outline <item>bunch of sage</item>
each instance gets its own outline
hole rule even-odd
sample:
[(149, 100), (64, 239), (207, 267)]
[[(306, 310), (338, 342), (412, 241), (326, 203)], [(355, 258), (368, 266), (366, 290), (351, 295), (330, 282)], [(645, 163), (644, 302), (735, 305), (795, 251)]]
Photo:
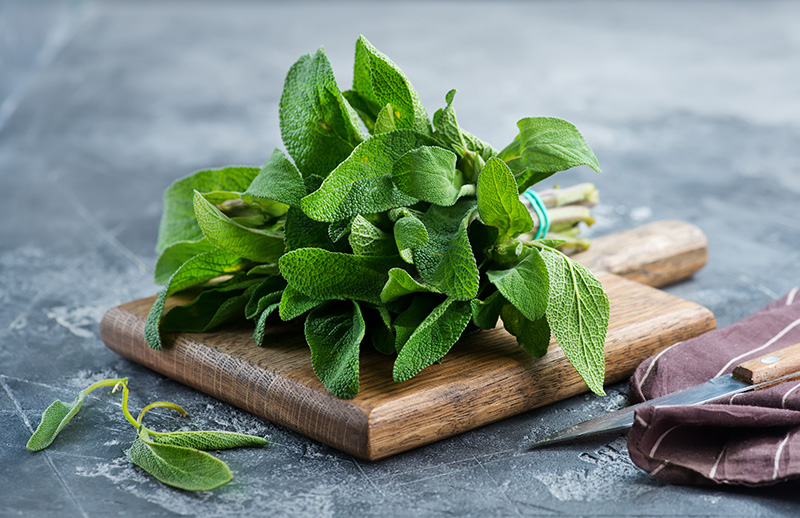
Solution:
[(156, 432), (142, 425), (143, 415), (155, 408), (170, 408), (187, 417), (187, 412), (176, 404), (164, 401), (151, 402), (142, 409), (137, 419), (133, 418), (128, 406), (129, 391), (126, 378), (101, 380), (81, 391), (73, 402), (68, 404), (58, 399), (46, 409), (38, 426), (27, 443), (27, 450), (36, 451), (46, 449), (81, 408), (87, 395), (98, 388), (112, 386), (112, 393), (122, 388), (122, 411), (125, 417), (136, 430), (136, 435), (128, 454), (129, 460), (165, 484), (185, 490), (196, 491), (215, 489), (233, 479), (229, 465), (205, 451), (245, 447), (265, 446), (268, 442), (260, 437), (223, 431), (194, 431)]
[[(566, 239), (531, 239), (533, 219), (518, 195), (559, 171), (585, 164), (599, 172), (597, 159), (577, 129), (566, 120), (533, 116), (518, 121), (519, 135), (501, 152), (459, 126), (453, 104), (456, 90), (446, 93), (444, 106), (429, 117), (410, 81), (390, 59), (360, 36), (356, 44), (353, 89), (340, 91), (324, 49), (302, 56), (288, 71), (279, 107), (281, 135), (290, 158), (277, 148), (262, 167), (227, 167), (200, 171), (178, 180), (166, 190), (157, 247), (156, 282), (165, 284), (146, 321), (146, 340), (153, 349), (162, 348), (162, 332), (206, 332), (242, 316), (255, 322), (254, 342), (266, 347), (265, 328), (277, 320), (302, 319), (314, 371), (327, 389), (338, 397), (351, 398), (359, 392), (359, 354), (362, 344), (370, 343), (380, 352), (394, 356), (393, 380), (402, 383), (442, 358), (464, 333), (495, 328), (499, 320), (531, 356), (544, 355), (552, 335), (593, 392), (603, 394), (603, 348), (609, 317), (608, 298), (597, 278), (558, 249)], [(203, 288), (192, 302), (163, 314), (166, 297), (199, 284)], [(582, 194), (584, 201), (592, 201), (591, 188)], [(551, 207), (557, 204), (558, 192), (551, 192)], [(575, 217), (563, 230), (575, 227)]]

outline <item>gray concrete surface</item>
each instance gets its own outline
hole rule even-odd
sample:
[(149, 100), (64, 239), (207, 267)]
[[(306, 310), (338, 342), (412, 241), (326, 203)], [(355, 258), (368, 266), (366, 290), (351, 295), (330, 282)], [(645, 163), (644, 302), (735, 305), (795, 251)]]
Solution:
[[(449, 88), (459, 88), (456, 104), (461, 123), (500, 148), (515, 135), (515, 120), (528, 114), (567, 117), (581, 129), (605, 168), (602, 175), (578, 169), (557, 177), (564, 184), (592, 179), (602, 190), (595, 235), (670, 217), (697, 223), (709, 236), (710, 262), (698, 275), (667, 290), (711, 308), (722, 327), (760, 308), (800, 283), (800, 228), (796, 222), (800, 188), (800, 7), (797, 3), (649, 2), (477, 3), (219, 3), (130, 1), (80, 3), (44, 66), (15, 68), (2, 61), (2, 84), (21, 84), (0, 93), (19, 92), (0, 130), (0, 358), (0, 516), (487, 516), (798, 516), (797, 483), (760, 489), (676, 487), (652, 479), (629, 462), (623, 438), (528, 453), (520, 449), (527, 441), (625, 404), (625, 386), (610, 387), (608, 399), (584, 395), (380, 462), (365, 463), (196, 392), (108, 352), (98, 337), (98, 322), (108, 307), (156, 292), (151, 279), (162, 190), (175, 178), (208, 166), (262, 163), (279, 141), (277, 105), (285, 72), (297, 57), (324, 44), (342, 85), (349, 86), (353, 44), (361, 32), (405, 69), (432, 113)], [(161, 486), (125, 460), (133, 429), (119, 418), (119, 397), (96, 391), (51, 449), (33, 455), (23, 447), (44, 408), (56, 398), (67, 399), (94, 380), (129, 375), (133, 408), (160, 398), (181, 403), (192, 415), (179, 425), (263, 434), (273, 442), (267, 449), (223, 452), (235, 475), (234, 482), (214, 492), (191, 494)], [(40, 26), (48, 14), (13, 17), (18, 33)], [(154, 427), (175, 423), (165, 414), (152, 416)], [(12, 20), (6, 1), (0, 21)]]

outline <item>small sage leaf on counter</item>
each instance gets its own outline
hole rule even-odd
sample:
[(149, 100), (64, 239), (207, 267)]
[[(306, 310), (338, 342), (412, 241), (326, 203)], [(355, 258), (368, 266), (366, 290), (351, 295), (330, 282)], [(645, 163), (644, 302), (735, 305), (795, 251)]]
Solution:
[(26, 446), (28, 450), (35, 451), (41, 450), (49, 446), (60, 432), (79, 411), (85, 399), (86, 391), (81, 391), (74, 401), (70, 404), (57, 400), (48, 407), (43, 414), (40, 423), (30, 438)]
[(223, 431), (180, 431), (162, 433), (150, 432), (150, 437), (153, 442), (160, 444), (166, 444), (207, 451), (237, 448), (244, 447), (253, 447), (264, 446), (268, 444), (267, 440), (260, 437), (249, 435)]
[(205, 491), (214, 489), (229, 482), (234, 477), (227, 464), (219, 459), (209, 454), (192, 448), (154, 442), (149, 436), (146, 429), (142, 427), (128, 453), (129, 459), (135, 464), (163, 483), (178, 488), (191, 491)]

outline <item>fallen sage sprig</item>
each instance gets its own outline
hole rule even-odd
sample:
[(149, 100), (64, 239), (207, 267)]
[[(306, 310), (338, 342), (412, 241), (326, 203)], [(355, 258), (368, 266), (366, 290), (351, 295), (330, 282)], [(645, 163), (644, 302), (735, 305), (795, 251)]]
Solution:
[(137, 431), (134, 441), (128, 453), (129, 459), (164, 484), (190, 491), (212, 490), (232, 480), (233, 476), (227, 464), (221, 460), (205, 452), (205, 450), (218, 450), (242, 447), (255, 447), (269, 444), (265, 439), (255, 436), (223, 431), (199, 431), (155, 432), (142, 425), (142, 419), (147, 412), (155, 408), (168, 408), (176, 411), (185, 417), (188, 413), (177, 404), (164, 401), (153, 402), (144, 407), (136, 420), (128, 409), (129, 391), (126, 378), (101, 380), (81, 391), (75, 400), (70, 404), (57, 400), (46, 409), (38, 426), (27, 443), (27, 449), (37, 451), (47, 448), (66, 425), (79, 411), (87, 395), (98, 388), (112, 386), (112, 393), (122, 388), (122, 410), (125, 417)]
[[(603, 395), (604, 349), (610, 302), (598, 279), (564, 254), (589, 245), (577, 236), (579, 222), (592, 223), (588, 207), (597, 200), (596, 190), (588, 183), (573, 189), (541, 191), (552, 220), (551, 232), (542, 238), (519, 195), (554, 174), (583, 164), (599, 172), (598, 160), (574, 124), (552, 117), (525, 117), (517, 123), (519, 134), (500, 152), (457, 124), (453, 89), (445, 95), (445, 106), (429, 117), (414, 87), (398, 66), (361, 36), (356, 43), (352, 90), (340, 91), (324, 49), (302, 56), (288, 71), (279, 105), (280, 131), (288, 156), (276, 148), (263, 167), (228, 167), (200, 171), (175, 181), (166, 191), (157, 245), (156, 283), (165, 285), (151, 308), (145, 327), (145, 339), (153, 349), (162, 349), (162, 332), (207, 332), (233, 320), (246, 318), (254, 322), (254, 343), (265, 347), (268, 322), (302, 319), (315, 373), (327, 390), (341, 398), (355, 397), (359, 390), (359, 355), (365, 343), (394, 358), (393, 379), (401, 383), (441, 360), (464, 333), (495, 328), (499, 318), (524, 350), (537, 357), (546, 354), (552, 335), (592, 392)], [(194, 286), (203, 286), (195, 300), (164, 313), (167, 296)]]

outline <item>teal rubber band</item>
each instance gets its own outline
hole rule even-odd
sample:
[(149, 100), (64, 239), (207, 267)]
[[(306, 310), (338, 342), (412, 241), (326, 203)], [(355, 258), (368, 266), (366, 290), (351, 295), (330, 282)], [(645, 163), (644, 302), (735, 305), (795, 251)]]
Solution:
[(547, 210), (545, 205), (535, 190), (529, 189), (524, 192), (523, 195), (530, 203), (536, 215), (539, 222), (538, 229), (533, 239), (535, 240), (543, 238), (549, 231), (550, 227), (550, 222)]

